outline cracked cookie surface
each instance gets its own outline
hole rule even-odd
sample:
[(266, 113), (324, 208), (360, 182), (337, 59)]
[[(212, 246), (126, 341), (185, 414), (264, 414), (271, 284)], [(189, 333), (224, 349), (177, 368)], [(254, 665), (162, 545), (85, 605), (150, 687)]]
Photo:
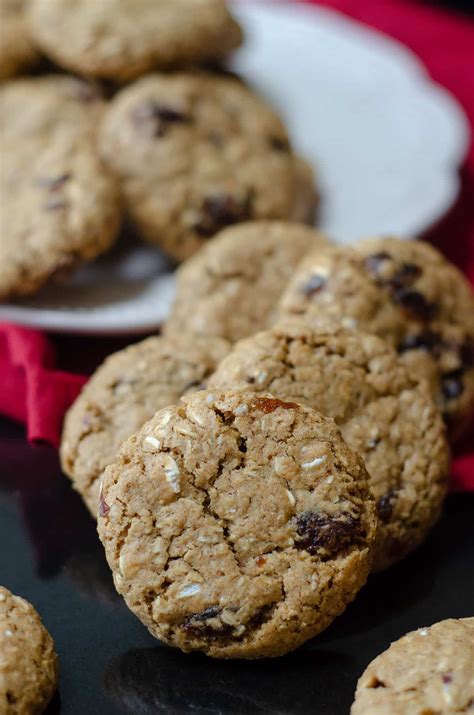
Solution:
[(293, 649), (325, 628), (351, 601), (365, 581), (370, 568), (372, 546), (376, 528), (376, 516), (362, 459), (346, 446), (335, 423), (311, 409), (267, 395), (253, 395), (238, 391), (204, 391), (182, 398), (181, 404), (161, 410), (143, 428), (123, 445), (114, 464), (105, 471), (98, 528), (117, 587), (131, 609), (157, 638), (185, 651), (200, 650), (211, 656), (252, 658), (280, 655)]
[(0, 92), (0, 139), (2, 146), (2, 170), (0, 176), (1, 207), (0, 260), (0, 299), (34, 293), (53, 277), (58, 277), (108, 249), (115, 240), (120, 223), (120, 203), (116, 182), (97, 156), (93, 126), (102, 112), (102, 103), (91, 85), (73, 78), (49, 77), (35, 80), (20, 80), (6, 84)]
[(325, 236), (313, 229), (297, 224), (277, 221), (271, 222), (246, 223), (224, 230), (183, 265), (177, 272), (177, 294), (164, 331), (171, 333), (191, 332), (198, 334), (222, 336), (232, 342), (264, 328), (272, 322), (276, 305), (297, 264), (307, 252), (326, 244)]
[(4, 80), (14, 76), (37, 62), (39, 55), (37, 50), (33, 43), (27, 21), (25, 10), (26, 0), (0, 0), (0, 80)]
[(442, 418), (431, 397), (428, 385), (411, 378), (395, 351), (383, 340), (373, 335), (341, 329), (314, 330), (302, 321), (292, 320), (238, 342), (230, 353), (220, 364), (208, 384), (211, 389), (236, 388), (255, 393), (269, 392), (284, 400), (292, 400), (309, 406), (336, 421), (347, 444), (362, 456), (370, 476), (380, 522), (374, 552), (373, 570), (385, 568), (403, 557), (421, 542), (440, 514), (446, 491), (449, 472), (449, 452)]
[(23, 598), (14, 595), (6, 588), (0, 586), (0, 712), (5, 715), (28, 715), (44, 712), (57, 686), (58, 674), (58, 663), (53, 641), (33, 606)]
[(34, 38), (46, 54), (60, 65), (80, 74), (122, 81), (129, 80), (154, 68), (168, 68), (178, 65), (200, 63), (225, 57), (242, 43), (242, 30), (221, 0), (30, 0), (29, 20)]
[(150, 74), (121, 91), (112, 102), (103, 122), (100, 144), (102, 155), (116, 173), (121, 177), (130, 215), (145, 238), (161, 247), (178, 260), (185, 260), (220, 230), (229, 225), (249, 220), (284, 219), (307, 222), (316, 202), (311, 170), (292, 152), (286, 130), (281, 120), (268, 105), (241, 82), (233, 78), (203, 73), (180, 73), (168, 75)]
[(229, 349), (227, 342), (218, 338), (188, 337), (184, 336), (166, 337), (157, 336), (146, 339), (108, 357), (91, 378), (67, 414), (64, 425), (60, 451), (63, 470), (69, 475), (75, 488), (82, 496), (92, 515), (96, 518), (99, 501), (100, 478), (105, 467), (113, 461), (121, 444), (127, 439), (160, 409), (178, 401), (183, 394), (203, 388), (203, 384)]
[(321, 318), (340, 322), (348, 328), (357, 327), (385, 338), (397, 349), (410, 371), (417, 375), (430, 378), (436, 399), (454, 437), (463, 430), (474, 410), (474, 298), (470, 287), (464, 276), (433, 247), (421, 241), (409, 241), (393, 238), (363, 240), (351, 247), (325, 249), (305, 258), (293, 278), (281, 301), (280, 315), (304, 316), (305, 320), (317, 325)]
[(471, 713), (474, 708), (474, 679), (473, 670), (474, 618), (445, 620), (406, 634), (371, 662), (359, 680), (350, 715), (413, 715)]

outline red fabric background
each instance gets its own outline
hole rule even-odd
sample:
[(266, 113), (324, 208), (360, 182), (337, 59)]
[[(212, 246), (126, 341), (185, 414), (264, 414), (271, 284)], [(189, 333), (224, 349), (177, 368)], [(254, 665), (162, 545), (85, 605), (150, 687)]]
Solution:
[[(73, 339), (47, 337), (40, 332), (0, 323), (0, 412), (25, 424), (29, 440), (58, 444), (63, 415), (86, 381), (85, 377), (66, 370), (66, 366), (74, 364), (74, 358), (88, 352), (93, 344), (94, 356), (90, 363), (92, 369), (111, 349), (98, 350), (95, 340)], [(462, 104), (474, 131), (474, 24), (466, 17), (442, 10), (426, 3), (403, 0), (318, 0), (317, 4), (336, 9), (347, 15), (382, 31), (406, 44), (422, 59), (433, 79), (443, 85), (454, 94)], [(474, 281), (474, 148), (472, 144), (462, 174), (463, 184), (460, 198), (453, 210), (426, 238), (432, 241)], [(458, 444), (453, 468), (453, 489), (474, 490), (474, 443), (472, 429), (462, 446)], [(310, 2), (314, 0), (296, 0)]]

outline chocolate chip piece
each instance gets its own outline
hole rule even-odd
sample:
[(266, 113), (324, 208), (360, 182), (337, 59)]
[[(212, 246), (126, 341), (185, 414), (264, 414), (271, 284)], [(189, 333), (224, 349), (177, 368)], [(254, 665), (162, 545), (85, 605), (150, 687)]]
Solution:
[(221, 229), (225, 227), (251, 218), (251, 200), (250, 193), (244, 200), (240, 200), (229, 194), (220, 194), (211, 196), (205, 198), (200, 208), (201, 220), (194, 226), (194, 230), (201, 236), (206, 237), (212, 236)]
[(229, 636), (232, 632), (232, 626), (223, 622), (220, 618), (222, 611), (221, 607), (215, 605), (207, 608), (201, 612), (193, 614), (187, 617), (182, 625), (184, 630), (193, 635), (197, 635), (202, 637), (213, 638), (220, 636)]
[(132, 119), (135, 125), (140, 131), (144, 130), (149, 136), (156, 137), (163, 137), (169, 129), (170, 125), (177, 123), (183, 123), (189, 121), (189, 117), (182, 112), (168, 105), (150, 100), (135, 108), (132, 113)]
[(447, 672), (442, 674), (442, 680), (444, 684), (448, 684), (452, 682), (453, 680), (453, 675), (451, 672)]
[(379, 519), (384, 523), (388, 523), (392, 516), (394, 503), (396, 498), (396, 491), (391, 488), (386, 494), (379, 498), (377, 505), (377, 514)]
[(404, 263), (401, 268), (398, 269), (390, 280), (390, 285), (395, 289), (403, 287), (411, 286), (417, 278), (421, 277), (422, 269), (418, 265), (410, 263)]
[(437, 310), (437, 308), (435, 304), (429, 302), (420, 292), (414, 290), (403, 288), (401, 288), (394, 291), (392, 295), (394, 301), (400, 305), (409, 313), (420, 320), (429, 321), (435, 317)]
[(301, 286), (301, 291), (305, 296), (309, 298), (313, 296), (319, 292), (323, 289), (326, 283), (326, 278), (323, 276), (315, 274), (306, 283)]
[(290, 152), (290, 145), (287, 139), (275, 136), (271, 136), (269, 141), (271, 147), (277, 151), (282, 152)]
[(240, 452), (245, 453), (247, 452), (247, 441), (245, 438), (241, 437), (239, 437), (238, 440), (238, 447)]
[(38, 185), (47, 189), (51, 192), (54, 192), (58, 190), (63, 187), (65, 183), (71, 179), (71, 173), (66, 173), (58, 176), (47, 177), (49, 176), (42, 176), (38, 177), (37, 182)]
[(296, 516), (296, 529), (298, 537), (296, 544), (297, 548), (304, 549), (313, 555), (323, 550), (328, 557), (333, 557), (344, 551), (357, 540), (361, 532), (359, 521), (348, 513), (342, 513), (336, 516), (321, 512), (306, 511)]
[(444, 374), (442, 378), (442, 393), (447, 400), (458, 398), (464, 391), (464, 385), (462, 380), (463, 372), (462, 368)]
[(437, 332), (427, 330), (419, 333), (406, 336), (402, 342), (398, 346), (398, 352), (402, 353), (411, 350), (420, 349), (429, 352), (435, 352), (441, 343), (441, 336)]
[(370, 255), (365, 259), (365, 263), (366, 269), (375, 274), (379, 272), (381, 266), (384, 262), (392, 260), (392, 258), (390, 254), (386, 252), (380, 252), (375, 254)]
[(474, 366), (474, 339), (467, 338), (465, 342), (459, 347), (459, 355), (463, 366), (469, 368)]
[(257, 409), (268, 414), (273, 412), (279, 408), (286, 409), (286, 410), (293, 409), (298, 409), (298, 404), (291, 402), (286, 402), (279, 399), (274, 398), (256, 397), (253, 401), (252, 406)]

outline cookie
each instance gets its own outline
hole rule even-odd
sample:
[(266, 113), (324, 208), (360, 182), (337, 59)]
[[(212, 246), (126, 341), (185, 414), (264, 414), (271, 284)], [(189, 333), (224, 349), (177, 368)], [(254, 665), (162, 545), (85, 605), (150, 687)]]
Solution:
[(26, 0), (0, 0), (0, 80), (4, 80), (14, 76), (36, 63), (39, 58), (38, 53), (31, 39), (25, 12)]
[(448, 715), (456, 713), (472, 713), (474, 706), (473, 650), (474, 636), (474, 618), (444, 620), (426, 628), (420, 628), (402, 637), (371, 662), (359, 680), (350, 715)]
[(373, 570), (380, 570), (400, 559), (420, 543), (439, 516), (445, 494), (449, 472), (449, 449), (446, 441), (444, 424), (427, 386), (410, 377), (394, 350), (383, 339), (357, 331), (337, 330), (317, 331), (298, 321), (292, 321), (238, 342), (218, 367), (208, 384), (210, 389), (237, 388), (255, 393), (269, 392), (280, 398), (305, 404), (336, 421), (348, 445), (362, 456), (370, 476), (380, 523), (374, 551)]
[(205, 73), (183, 73), (170, 75), (151, 75), (137, 81), (120, 92), (111, 103), (100, 133), (100, 146), (103, 157), (122, 180), (129, 213), (146, 240), (160, 246), (177, 260), (185, 260), (223, 227), (248, 220), (308, 218), (314, 211), (315, 195), (311, 170), (293, 154), (283, 122), (268, 105), (241, 82), (231, 77)]
[(169, 333), (191, 332), (198, 334), (221, 336), (232, 342), (262, 329), (272, 322), (276, 305), (297, 264), (307, 252), (326, 243), (325, 237), (317, 231), (301, 225), (282, 222), (249, 222), (224, 230), (177, 270), (177, 290), (174, 304), (164, 330)]
[(228, 351), (228, 343), (218, 338), (207, 338), (177, 336), (173, 337), (152, 337), (131, 346), (110, 356), (88, 382), (65, 418), (60, 453), (63, 470), (72, 480), (74, 487), (82, 496), (92, 515), (96, 517), (98, 508), (100, 479), (104, 468), (113, 461), (122, 442), (128, 438), (160, 409), (178, 401), (182, 394), (202, 388), (204, 382)]
[(29, 715), (33, 713), (43, 713), (57, 687), (58, 675), (58, 663), (53, 641), (33, 606), (23, 598), (14, 595), (4, 587), (0, 588), (0, 712), (6, 715)]
[(61, 66), (80, 74), (120, 81), (129, 80), (154, 68), (167, 68), (178, 65), (199, 63), (224, 57), (242, 43), (242, 30), (221, 0), (30, 0), (30, 25), (35, 41), (47, 55)]
[(5, 85), (0, 92), (0, 136), (2, 148), (2, 170), (0, 174), (0, 192), (2, 199), (0, 210), (0, 299), (31, 294), (37, 291), (49, 280), (73, 269), (107, 250), (116, 239), (121, 220), (120, 198), (116, 181), (97, 156), (95, 127), (103, 109), (103, 104), (95, 89), (86, 83), (72, 78), (58, 76), (34, 80), (19, 80)]
[(293, 649), (325, 628), (351, 601), (367, 578), (376, 526), (376, 516), (362, 459), (348, 448), (334, 423), (311, 409), (267, 395), (204, 390), (181, 399), (181, 403), (160, 411), (123, 445), (115, 462), (104, 473), (98, 529), (118, 591), (154, 636), (184, 651), (198, 650), (217, 658), (253, 658), (280, 655)]
[(105, 110), (105, 103), (98, 87), (93, 83), (65, 75), (48, 75), (40, 77), (19, 79), (5, 83), (0, 90), (0, 136), (2, 144), (7, 145), (14, 140), (35, 137), (49, 141), (60, 133), (70, 132), (76, 136), (80, 133), (94, 134)]
[(463, 275), (435, 249), (425, 242), (387, 238), (364, 240), (350, 247), (318, 251), (304, 260), (294, 276), (281, 302), (281, 315), (300, 315), (316, 324), (322, 317), (340, 321), (343, 325), (373, 332), (388, 340), (398, 351), (407, 365), (415, 374), (431, 379), (435, 387), (437, 401), (454, 436), (461, 431), (474, 408), (474, 298), (469, 285)]

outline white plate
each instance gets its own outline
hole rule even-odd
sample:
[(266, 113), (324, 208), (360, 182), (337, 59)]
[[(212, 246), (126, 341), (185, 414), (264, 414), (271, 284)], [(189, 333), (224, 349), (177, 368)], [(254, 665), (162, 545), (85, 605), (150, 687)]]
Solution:
[[(322, 228), (343, 244), (368, 234), (395, 233), (403, 236), (418, 235), (435, 223), (453, 203), (459, 190), (458, 167), (466, 153), (469, 140), (468, 124), (459, 106), (447, 92), (432, 82), (418, 59), (406, 47), (337, 13), (313, 6), (256, 0), (238, 0), (233, 7), (245, 30), (248, 40), (233, 62), (233, 68), (267, 97), (284, 115), (296, 148), (317, 166), (323, 195)], [(67, 285), (49, 287), (33, 299), (0, 307), (0, 319), (58, 331), (104, 334), (152, 331), (166, 318), (173, 292), (173, 278), (166, 260), (155, 249), (137, 244), (129, 251), (119, 246), (112, 254), (79, 271)]]

